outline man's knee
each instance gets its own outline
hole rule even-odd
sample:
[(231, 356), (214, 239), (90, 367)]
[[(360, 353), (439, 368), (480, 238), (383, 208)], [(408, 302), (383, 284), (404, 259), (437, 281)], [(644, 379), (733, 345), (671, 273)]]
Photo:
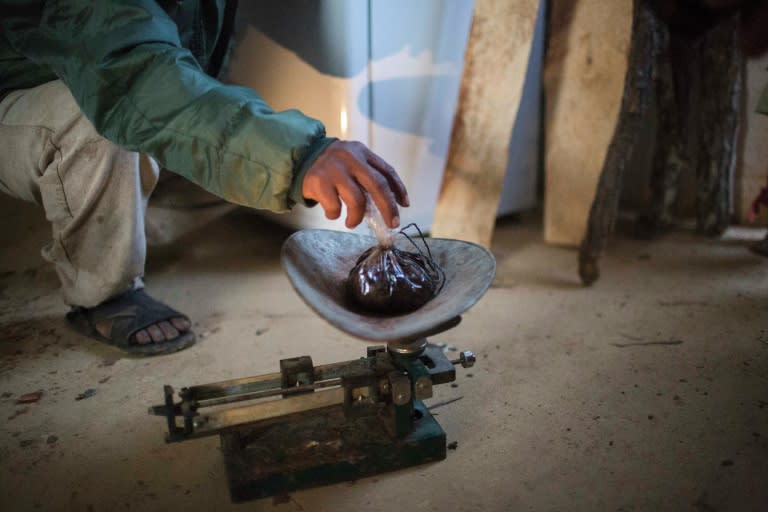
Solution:
[(88, 129), (95, 134), (95, 130), (92, 124), (88, 126), (81, 124), (81, 118), (85, 117), (71, 92), (61, 80), (54, 80), (29, 89), (19, 90), (11, 92), (3, 102), (2, 123), (6, 126), (32, 126), (45, 129), (54, 134), (66, 130), (75, 125), (79, 126), (81, 130)]
[[(159, 172), (157, 164), (150, 157), (134, 152), (128, 151), (101, 135), (80, 108), (68, 88), (60, 81), (54, 81), (39, 87), (36, 93), (40, 101), (45, 101), (46, 105), (43, 109), (42, 116), (52, 133), (52, 145), (56, 148), (48, 167), (55, 167), (58, 180), (62, 181), (67, 192), (78, 196), (96, 193), (103, 193), (105, 188), (117, 187), (127, 193), (131, 189), (135, 190), (146, 199), (156, 185)], [(57, 104), (60, 106), (55, 112), (49, 110), (48, 106)]]

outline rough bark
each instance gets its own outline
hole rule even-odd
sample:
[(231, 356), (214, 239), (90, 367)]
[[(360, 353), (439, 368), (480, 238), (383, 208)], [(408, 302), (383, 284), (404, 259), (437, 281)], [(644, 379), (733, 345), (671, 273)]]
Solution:
[(684, 110), (678, 102), (680, 92), (675, 88), (676, 83), (681, 83), (679, 77), (687, 72), (689, 67), (680, 68), (681, 64), (685, 65), (685, 59), (673, 59), (676, 54), (670, 47), (670, 32), (662, 23), (658, 31), (661, 50), (656, 69), (655, 87), (657, 120), (657, 127), (655, 141), (655, 149), (650, 177), (651, 201), (647, 211), (639, 216), (636, 226), (636, 235), (642, 238), (654, 237), (662, 228), (672, 223), (672, 209), (678, 194), (678, 185), (681, 174), (690, 167), (689, 151), (684, 139), (683, 124)]
[(608, 150), (589, 216), (586, 235), (582, 242), (579, 252), (579, 272), (582, 282), (586, 285), (592, 284), (599, 276), (598, 260), (605, 247), (607, 238), (612, 231), (616, 220), (625, 170), (633, 158), (637, 137), (644, 117), (650, 109), (654, 86), (653, 79), (660, 40), (659, 20), (644, 0), (635, 0), (633, 10), (632, 40), (620, 114), (616, 129)]
[(690, 169), (696, 172), (696, 214), (698, 231), (713, 236), (721, 234), (729, 224), (732, 210), (732, 186), (741, 116), (744, 73), (744, 60), (739, 45), (739, 20), (736, 15), (723, 20), (705, 32), (693, 34), (672, 29), (660, 20), (645, 0), (635, 0), (635, 19), (633, 25), (632, 47), (620, 117), (605, 163), (592, 207), (586, 236), (580, 248), (579, 271), (583, 284), (592, 284), (599, 276), (598, 261), (616, 221), (624, 173), (633, 156), (639, 124), (651, 105), (655, 93), (658, 122), (655, 152), (651, 177), (652, 203), (648, 212), (638, 220), (638, 234), (651, 237), (672, 221), (671, 209), (678, 193), (680, 174)]
[(711, 31), (704, 37), (700, 71), (703, 92), (698, 111), (698, 142), (696, 175), (697, 179), (697, 231), (712, 236), (718, 236), (724, 232), (730, 221), (733, 208), (732, 202), (732, 184), (736, 161), (736, 151), (741, 117), (744, 71), (744, 60), (739, 47), (739, 19), (735, 16)]
[(736, 146), (740, 125), (744, 70), (744, 59), (738, 47), (738, 17), (731, 18), (702, 34), (693, 36), (662, 27), (662, 46), (657, 69), (656, 90), (658, 125), (653, 173), (651, 177), (652, 203), (649, 211), (638, 219), (638, 234), (644, 237), (652, 237), (672, 223), (672, 207), (678, 194), (680, 174), (695, 171), (697, 187), (696, 194), (697, 231), (712, 235), (720, 235), (728, 225), (732, 210), (732, 183), (735, 166)]

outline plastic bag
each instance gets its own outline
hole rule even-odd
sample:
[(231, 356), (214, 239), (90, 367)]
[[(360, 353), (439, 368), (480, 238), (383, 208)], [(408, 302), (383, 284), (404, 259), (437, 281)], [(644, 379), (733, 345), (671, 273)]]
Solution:
[[(347, 292), (352, 303), (370, 312), (381, 314), (400, 314), (413, 311), (424, 305), (441, 290), (444, 280), (444, 273), (432, 257), (429, 247), (421, 232), (414, 223), (396, 233), (386, 228), (377, 210), (373, 212), (369, 210), (365, 219), (378, 238), (378, 244), (364, 251), (350, 272), (347, 281)], [(415, 251), (408, 251), (394, 247), (395, 238), (399, 234), (409, 240)], [(412, 226), (418, 231), (424, 250), (405, 231)]]

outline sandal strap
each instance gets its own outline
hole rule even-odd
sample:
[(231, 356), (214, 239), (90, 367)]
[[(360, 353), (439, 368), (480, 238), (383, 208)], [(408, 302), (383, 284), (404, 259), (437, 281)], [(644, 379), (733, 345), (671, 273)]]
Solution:
[(134, 334), (152, 325), (178, 317), (188, 319), (185, 315), (154, 299), (145, 293), (143, 289), (129, 291), (92, 308), (80, 308), (80, 312), (86, 317), (92, 326), (107, 321), (112, 321), (111, 331), (108, 337), (113, 345), (124, 348), (138, 345), (130, 340)]

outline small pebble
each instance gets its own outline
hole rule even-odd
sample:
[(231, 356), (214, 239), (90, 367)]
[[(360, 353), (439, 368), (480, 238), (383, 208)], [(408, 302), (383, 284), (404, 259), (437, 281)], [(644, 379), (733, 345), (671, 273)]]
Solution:
[(90, 388), (81, 393), (74, 399), (78, 401), (89, 398), (95, 395), (96, 394), (96, 390), (92, 388)]
[(38, 402), (41, 398), (43, 394), (43, 390), (38, 390), (38, 391), (27, 393), (21, 396), (16, 400), (15, 404), (26, 404)]

